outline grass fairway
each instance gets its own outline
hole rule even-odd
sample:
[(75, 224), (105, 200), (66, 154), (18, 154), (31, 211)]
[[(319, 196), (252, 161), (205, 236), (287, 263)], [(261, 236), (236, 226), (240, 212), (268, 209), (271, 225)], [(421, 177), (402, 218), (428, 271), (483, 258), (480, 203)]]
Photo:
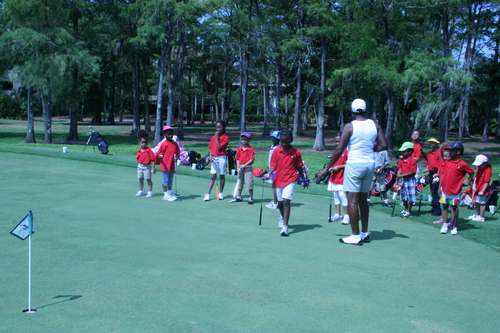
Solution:
[[(338, 238), (350, 233), (349, 226), (326, 222), (329, 200), (316, 189), (298, 191), (293, 202), (289, 237), (280, 237), (277, 225), (278, 211), (264, 208), (262, 225), (258, 226), (261, 184), (256, 182), (256, 204), (238, 203), (230, 204), (229, 200), (202, 202), (208, 181), (208, 172), (181, 168), (177, 181), (180, 198), (177, 202), (163, 202), (160, 189), (160, 174), (154, 175), (155, 198), (134, 197), (137, 187), (135, 159), (129, 155), (130, 166), (126, 166), (125, 158), (88, 153), (94, 160), (73, 159), (81, 150), (64, 154), (54, 151), (45, 156), (30, 153), (30, 149), (46, 149), (21, 147), (22, 154), (4, 150), (0, 153), (2, 217), (0, 221), (2, 252), (0, 259), (0, 332), (306, 332), (497, 332), (500, 325), (499, 271), (500, 253), (489, 247), (467, 239), (462, 236), (440, 235), (436, 226), (390, 216), (390, 210), (375, 209), (371, 211), (371, 243), (358, 247), (338, 244)], [(35, 231), (33, 238), (33, 306), (39, 309), (36, 314), (21, 313), (27, 306), (27, 265), (28, 243), (8, 233), (29, 211), (33, 210)], [(225, 192), (227, 197), (233, 192), (235, 178), (230, 176)], [(264, 203), (269, 202), (272, 194), (270, 188), (265, 188)], [(106, 163), (115, 158), (122, 160), (118, 164)]]

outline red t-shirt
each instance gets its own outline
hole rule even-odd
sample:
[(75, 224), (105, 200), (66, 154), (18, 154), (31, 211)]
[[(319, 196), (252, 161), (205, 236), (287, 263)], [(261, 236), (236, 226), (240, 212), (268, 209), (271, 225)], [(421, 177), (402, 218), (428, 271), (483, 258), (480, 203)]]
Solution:
[(427, 167), (429, 171), (437, 172), (438, 170), (441, 166), (443, 162), (442, 158), (441, 157), (441, 150), (438, 150), (434, 151), (430, 151), (427, 155)]
[[(485, 184), (489, 184), (491, 180), (492, 174), (492, 170), (490, 166), (487, 167), (483, 169), (478, 169), (477, 173), (476, 173), (474, 181), (475, 185), (475, 192), (476, 194), (481, 191), (484, 185)], [(490, 187), (488, 186), (486, 190), (483, 194), (484, 195), (490, 195), (489, 191)]]
[(297, 149), (292, 146), (288, 151), (289, 152), (284, 152), (282, 146), (280, 146), (275, 149), (271, 158), (270, 166), (276, 168), (276, 173), (273, 184), (273, 187), (278, 188), (284, 188), (289, 184), (293, 182), (297, 181), (298, 177), (297, 169), (302, 168), (303, 164), (301, 153)]
[(137, 152), (136, 156), (138, 163), (143, 164), (150, 164), (155, 160), (155, 156), (152, 150), (149, 147), (145, 149), (143, 151), (141, 147)]
[[(329, 178), (329, 181), (334, 184), (339, 184), (337, 185), (343, 184), (344, 180), (344, 169), (341, 169), (336, 172), (332, 172)], [(337, 161), (332, 167), (339, 165), (345, 165), (348, 158), (348, 151), (346, 148)]]
[[(397, 166), (397, 169), (400, 169), (402, 175), (406, 174), (410, 172), (416, 173), (417, 167), (417, 161), (412, 157), (411, 157), (407, 159), (399, 159)], [(414, 177), (414, 174), (413, 176), (410, 177)], [(407, 178), (409, 177), (404, 177)]]
[(466, 174), (473, 174), (474, 172), (473, 168), (469, 166), (466, 162), (461, 159), (454, 161), (450, 159), (447, 162), (441, 177), (441, 183), (442, 191), (447, 194), (452, 195), (456, 195), (460, 193), (463, 182)]
[(412, 142), (414, 146), (414, 151), (411, 156), (412, 157), (417, 161), (421, 158), (423, 154), (422, 151), (422, 147), (420, 143), (414, 143)]
[(237, 149), (235, 158), (239, 163), (240, 165), (245, 164), (249, 161), (251, 160), (255, 160), (255, 155), (254, 150), (252, 147), (248, 146), (246, 149), (242, 146), (241, 146)]
[(216, 142), (217, 138), (214, 134), (212, 137), (208, 146), (210, 149), (210, 154), (213, 156), (221, 156), (226, 155), (226, 151), (229, 141), (229, 137), (225, 134), (224, 134), (219, 137), (219, 140), (220, 150), (217, 149), (217, 145)]
[(175, 171), (176, 169), (174, 155), (179, 155), (180, 151), (179, 146), (174, 142), (172, 142), (167, 140), (162, 143), (156, 155), (163, 155), (163, 157), (160, 161), (160, 168), (162, 172), (171, 171)]

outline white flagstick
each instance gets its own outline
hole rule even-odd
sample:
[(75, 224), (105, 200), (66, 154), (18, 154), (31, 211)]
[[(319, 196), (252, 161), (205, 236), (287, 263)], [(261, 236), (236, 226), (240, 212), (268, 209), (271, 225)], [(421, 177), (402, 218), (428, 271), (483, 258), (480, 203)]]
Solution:
[(32, 238), (30, 234), (29, 239), (29, 260), (28, 287), (28, 308), (24, 310), (23, 311), (23, 312), (28, 313), (34, 313), (38, 310), (31, 307), (31, 299), (32, 293), (31, 295), (32, 283)]

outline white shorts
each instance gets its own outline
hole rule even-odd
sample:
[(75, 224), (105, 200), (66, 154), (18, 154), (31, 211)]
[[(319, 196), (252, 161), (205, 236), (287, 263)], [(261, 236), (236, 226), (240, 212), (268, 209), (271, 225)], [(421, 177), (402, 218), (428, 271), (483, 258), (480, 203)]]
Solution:
[(276, 188), (277, 201), (283, 201), (283, 199), (287, 199), (291, 201), (293, 198), (294, 189), (296, 185), (296, 182), (292, 182), (284, 187), (285, 188)]
[(344, 191), (346, 192), (367, 193), (371, 190), (374, 172), (375, 164), (374, 162), (372, 163), (347, 163), (344, 170)]
[(210, 173), (213, 174), (217, 174), (224, 175), (226, 174), (226, 170), (227, 160), (226, 155), (221, 155), (223, 156), (214, 156), (214, 161), (211, 162), (211, 168)]

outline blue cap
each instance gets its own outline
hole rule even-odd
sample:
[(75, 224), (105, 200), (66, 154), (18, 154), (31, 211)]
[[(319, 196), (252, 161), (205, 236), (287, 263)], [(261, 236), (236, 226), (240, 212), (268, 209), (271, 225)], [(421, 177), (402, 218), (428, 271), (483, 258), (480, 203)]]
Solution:
[(280, 131), (273, 131), (270, 135), (270, 136), (275, 138), (280, 139)]
[(452, 144), (445, 148), (443, 149), (448, 150), (459, 150), (464, 151), (464, 145), (463, 147), (462, 143), (458, 142), (453, 142)]

